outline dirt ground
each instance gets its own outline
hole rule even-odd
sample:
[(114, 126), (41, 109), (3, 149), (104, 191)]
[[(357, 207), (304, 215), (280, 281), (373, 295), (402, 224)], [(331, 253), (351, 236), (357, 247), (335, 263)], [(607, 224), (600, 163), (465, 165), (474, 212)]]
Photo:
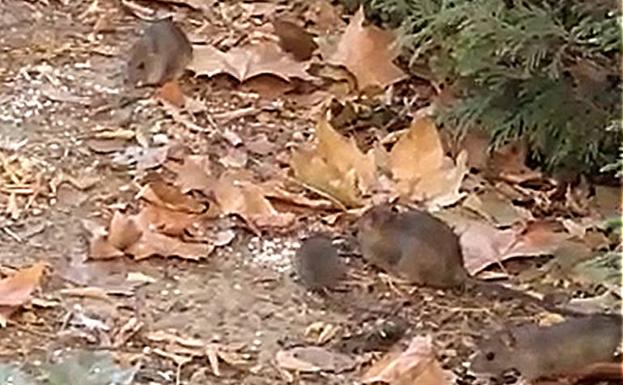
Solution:
[[(289, 260), (297, 245), (298, 234), (257, 237), (239, 228), (236, 240), (201, 262), (152, 258), (137, 263), (128, 258), (105, 261), (86, 261), (88, 241), (83, 221), (100, 217), (112, 205), (122, 206), (133, 199), (132, 168), (120, 169), (112, 165), (113, 154), (93, 152), (85, 143), (85, 137), (99, 127), (125, 127), (179, 138), (198, 151), (219, 146), (215, 139), (176, 125), (156, 102), (141, 99), (111, 110), (100, 108), (123, 93), (123, 55), (137, 34), (139, 24), (133, 17), (117, 15), (114, 29), (93, 36), (92, 20), (83, 16), (88, 4), (63, 6), (56, 2), (0, 1), (0, 143), (5, 149), (24, 141), (18, 152), (45, 174), (96, 172), (99, 181), (90, 190), (59, 190), (54, 198), (38, 199), (34, 208), (17, 219), (0, 218), (0, 266), (17, 268), (43, 259), (53, 267), (38, 297), (55, 296), (48, 306), (34, 306), (14, 316), (8, 326), (0, 331), (0, 361), (31, 364), (48, 361), (66, 348), (109, 349), (122, 361), (142, 363), (136, 381), (142, 384), (286, 384), (287, 377), (274, 362), (279, 350), (309, 343), (308, 326), (318, 322), (340, 326), (338, 333), (324, 347), (350, 356), (353, 364), (332, 372), (305, 375), (297, 381), (307, 384), (354, 384), (371, 358), (387, 351), (396, 340), (403, 348), (412, 335), (431, 334), (442, 365), (459, 376), (459, 383), (476, 383), (475, 379), (467, 375), (465, 365), (473, 348), (474, 338), (504, 322), (532, 317), (540, 310), (512, 301), (495, 301), (470, 293), (461, 294), (430, 289), (392, 288), (354, 255), (347, 259), (353, 280), (345, 289), (326, 296), (306, 292), (294, 279)], [(185, 338), (195, 338), (225, 345), (242, 344), (246, 364), (238, 366), (221, 363), (220, 377), (213, 375), (206, 357), (199, 357), (178, 367), (174, 359), (158, 354), (147, 334), (164, 330)], [(223, 111), (245, 105), (240, 95), (202, 85), (201, 91), (194, 79), (185, 79), (185, 92), (203, 97), (207, 103)], [(300, 127), (296, 130), (281, 130), (284, 141), (291, 132), (309, 130), (310, 123), (299, 115), (274, 113), (264, 127)], [(107, 347), (114, 334), (133, 317), (144, 326), (119, 347)], [(72, 326), (72, 316), (79, 313), (104, 321), (111, 329), (85, 330)], [(59, 289), (96, 286), (112, 293), (109, 297), (57, 295)], [(153, 282), (142, 286), (125, 280), (129, 272), (140, 272), (153, 278)], [(250, 117), (231, 122), (231, 129), (240, 129)], [(106, 8), (114, 6), (112, 1), (99, 4)]]

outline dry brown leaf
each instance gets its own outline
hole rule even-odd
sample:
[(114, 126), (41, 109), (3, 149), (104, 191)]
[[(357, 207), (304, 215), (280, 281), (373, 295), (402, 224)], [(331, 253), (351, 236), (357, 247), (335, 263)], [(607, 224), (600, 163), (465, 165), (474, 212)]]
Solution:
[(156, 96), (166, 102), (178, 108), (182, 108), (185, 104), (185, 97), (183, 92), (177, 80), (173, 80), (166, 83), (159, 88), (156, 92)]
[(314, 23), (319, 31), (324, 33), (341, 29), (345, 24), (341, 17), (341, 15), (335, 7), (327, 0), (315, 0), (308, 10), (305, 14), (305, 19)]
[(291, 203), (291, 204), (318, 209), (329, 209), (333, 207), (333, 205), (331, 201), (324, 199), (310, 199), (300, 194), (293, 193), (286, 190), (276, 181), (267, 181), (260, 185), (263, 190), (265, 195), (269, 198)]
[(296, 219), (293, 213), (284, 213), (277, 211), (266, 197), (262, 188), (246, 180), (241, 180), (231, 174), (224, 174), (216, 183), (214, 187), (214, 192), (216, 200), (222, 211), (225, 215), (235, 214), (239, 215), (249, 223), (260, 228), (269, 227), (286, 227), (291, 225)]
[(311, 150), (302, 149), (295, 152), (291, 155), (290, 165), (294, 172), (296, 178), (305, 185), (323, 192), (344, 206), (349, 207), (360, 206), (362, 198), (357, 187), (356, 175), (353, 170), (345, 175), (341, 174), (335, 166), (328, 164), (315, 152)]
[(196, 261), (207, 257), (213, 250), (213, 246), (203, 243), (197, 243), (185, 242), (177, 238), (172, 237), (152, 231), (144, 232), (139, 240), (124, 251), (128, 254), (132, 255), (135, 259), (139, 260), (154, 256), (170, 257), (173, 256)]
[(432, 345), (432, 339), (429, 337), (414, 337), (409, 346), (403, 353), (390, 353), (370, 368), (364, 375), (361, 382), (365, 384), (380, 382), (390, 385), (450, 385), (452, 376), (449, 372), (443, 370), (439, 362), (436, 360)]
[(495, 224), (502, 227), (510, 226), (521, 220), (531, 219), (530, 213), (525, 210), (523, 211), (513, 205), (509, 199), (494, 191), (486, 191), (478, 195), (474, 194), (469, 195), (462, 204), (465, 207), (481, 215)]
[(316, 125), (316, 146), (312, 149), (301, 149), (293, 153), (291, 157), (291, 166), (294, 171), (296, 178), (304, 184), (324, 192), (337, 200), (347, 207), (360, 206), (362, 194), (369, 192), (376, 183), (376, 169), (373, 151), (365, 155), (361, 152), (352, 138), (346, 138), (333, 129), (327, 119), (323, 116)]
[(242, 85), (241, 88), (246, 91), (254, 92), (267, 99), (275, 98), (283, 95), (295, 88), (292, 83), (274, 75), (258, 75), (245, 81)]
[(226, 168), (241, 168), (245, 166), (248, 160), (248, 153), (243, 148), (237, 147), (229, 147), (226, 155), (219, 158), (219, 162)]
[(363, 90), (369, 87), (378, 87), (382, 89), (389, 85), (406, 78), (406, 74), (392, 62), (400, 54), (400, 48), (396, 43), (396, 37), (393, 32), (383, 30), (373, 25), (363, 25), (364, 17), (363, 7), (354, 15), (341, 38), (336, 51), (328, 60), (331, 64), (343, 65), (357, 77), (358, 89)]
[(275, 142), (270, 140), (265, 134), (259, 134), (250, 140), (245, 142), (245, 147), (251, 152), (258, 155), (267, 155), (275, 152), (277, 146)]
[(398, 181), (413, 181), (419, 179), (440, 169), (444, 166), (444, 152), (438, 132), (433, 120), (429, 117), (424, 117), (413, 120), (409, 129), (398, 141), (393, 147), (389, 155), (389, 166), (392, 172), (393, 178)]
[(501, 257), (504, 260), (515, 257), (526, 257), (552, 254), (565, 239), (569, 238), (569, 234), (560, 231), (557, 223), (545, 221), (536, 221), (528, 224), (524, 230), (520, 233), (503, 253)]
[(488, 134), (483, 131), (477, 130), (469, 130), (461, 140), (458, 147), (465, 150), (468, 155), (468, 166), (474, 169), (481, 170), (485, 169), (489, 161), (489, 144), (490, 138)]
[[(395, 189), (402, 195), (414, 200), (423, 201), (431, 207), (452, 205), (463, 196), (459, 191), (463, 179), (467, 172), (467, 154), (463, 152), (459, 153), (455, 163), (451, 158), (445, 156), (441, 141), (434, 121), (429, 116), (422, 116), (414, 119), (409, 129), (400, 138), (391, 150), (386, 160), (393, 179), (396, 183)], [(385, 157), (376, 157), (380, 159)]]
[(277, 4), (269, 2), (257, 1), (246, 3), (239, 3), (239, 6), (251, 17), (261, 17), (268, 18), (273, 15), (278, 11), (285, 7), (283, 4)]
[(514, 141), (496, 150), (490, 157), (488, 165), (488, 174), (494, 176), (498, 177), (511, 183), (520, 183), (528, 180), (541, 178), (543, 176), (540, 172), (529, 169), (525, 164), (527, 153), (527, 146), (522, 142), (518, 141)]
[(464, 256), (465, 266), (469, 273), (474, 275), (491, 265), (516, 257), (531, 257), (552, 254), (569, 235), (556, 229), (554, 224), (547, 222), (535, 222), (530, 224), (522, 231), (517, 229), (499, 230), (488, 224), (476, 221), (469, 221), (466, 230), (462, 231), (460, 241)]
[(157, 180), (149, 183), (141, 189), (137, 195), (137, 198), (141, 198), (153, 204), (170, 209), (170, 210), (187, 212), (192, 213), (202, 213), (205, 209), (205, 205), (187, 195), (182, 193), (178, 188), (161, 180)]
[(89, 248), (88, 259), (109, 259), (122, 257), (124, 255), (123, 251), (122, 251), (111, 245), (107, 238), (106, 234), (93, 234), (89, 242)]
[(272, 22), (274, 33), (279, 39), (279, 44), (284, 51), (291, 53), (296, 60), (301, 61), (309, 60), (314, 52), (318, 47), (314, 41), (313, 36), (300, 26), (290, 21), (282, 19), (277, 19)]
[(461, 234), (460, 238), (460, 242), (464, 258), (464, 264), (467, 271), (473, 276), (490, 265), (502, 262), (501, 258), (504, 252), (517, 236), (514, 230), (499, 230), (487, 223), (478, 221), (468, 221), (466, 228)]
[(127, 141), (123, 139), (88, 139), (85, 143), (93, 152), (103, 154), (115, 152), (123, 149), (127, 145)]
[(214, 179), (211, 175), (211, 162), (208, 155), (189, 155), (184, 157), (183, 162), (181, 164), (174, 162), (167, 163), (167, 167), (178, 175), (177, 176), (175, 183), (180, 189), (183, 194), (193, 190), (205, 192), (209, 190), (214, 183)]
[(317, 150), (320, 155), (330, 164), (335, 166), (340, 173), (347, 174), (353, 170), (356, 173), (358, 186), (362, 192), (367, 193), (375, 183), (376, 179), (376, 168), (374, 162), (374, 157), (372, 153), (364, 154), (359, 149), (353, 137), (347, 138), (336, 132), (324, 116), (318, 122), (316, 126)]
[(287, 81), (293, 78), (308, 80), (313, 79), (306, 71), (308, 63), (298, 62), (281, 50), (279, 46), (270, 42), (263, 43), (234, 48), (225, 53), (212, 46), (194, 46), (194, 56), (189, 68), (198, 75), (213, 76), (219, 74), (227, 74), (242, 82), (258, 75), (271, 75), (279, 77)]
[(184, 234), (185, 230), (197, 222), (198, 215), (179, 211), (175, 211), (159, 206), (147, 204), (141, 209), (140, 213), (136, 215), (138, 223), (148, 223), (150, 227), (163, 234), (173, 236), (180, 236)]
[(22, 305), (29, 300), (32, 293), (38, 285), (47, 265), (42, 262), (38, 262), (30, 267), (22, 269), (11, 276), (0, 280), (0, 306), (8, 306), (13, 307)]
[(276, 355), (276, 361), (278, 366), (283, 369), (301, 372), (338, 371), (348, 370), (354, 366), (354, 362), (346, 355), (330, 351), (324, 348), (315, 346), (306, 346), (279, 351)]

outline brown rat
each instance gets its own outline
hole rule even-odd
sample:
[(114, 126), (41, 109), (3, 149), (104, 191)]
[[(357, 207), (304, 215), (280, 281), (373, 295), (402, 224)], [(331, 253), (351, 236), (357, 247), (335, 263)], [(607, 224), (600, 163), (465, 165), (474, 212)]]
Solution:
[(519, 291), (508, 288), (496, 283), (484, 282), (470, 276), (465, 268), (459, 238), (446, 223), (426, 212), (417, 210), (397, 212), (388, 204), (372, 207), (360, 219), (358, 225), (358, 239), (362, 255), (364, 259), (389, 273), (414, 284), (442, 288), (474, 288), (483, 294), (515, 298), (539, 305), (550, 311), (566, 314), (579, 314), (574, 311), (560, 308)]
[(611, 361), (615, 352), (621, 343), (622, 333), (621, 318), (617, 316), (593, 315), (584, 317), (572, 318), (549, 327), (539, 327), (535, 325), (523, 325), (498, 332), (481, 342), (469, 368), (474, 372), (490, 374), (499, 377), (511, 369), (516, 369), (526, 380), (571, 373), (591, 364)]
[(362, 217), (359, 222), (358, 238), (363, 258), (387, 272), (416, 284), (443, 288), (456, 287), (464, 284), (468, 275), (463, 266), (463, 258), (457, 236), (444, 222), (423, 211), (416, 210), (400, 213), (393, 211), (391, 207), (386, 205), (381, 205), (368, 210)]
[(169, 17), (151, 23), (145, 30), (142, 36), (134, 45), (131, 50), (128, 62), (128, 79), (132, 84), (140, 86), (145, 85), (158, 85), (179, 77), (192, 58), (192, 47), (186, 35)]
[(316, 233), (303, 240), (301, 246), (297, 251), (294, 258), (294, 267), (297, 274), (301, 281), (308, 289), (315, 290), (320, 290), (333, 287), (340, 279), (344, 272), (344, 268), (340, 261), (337, 249), (333, 244), (329, 236), (321, 233)]

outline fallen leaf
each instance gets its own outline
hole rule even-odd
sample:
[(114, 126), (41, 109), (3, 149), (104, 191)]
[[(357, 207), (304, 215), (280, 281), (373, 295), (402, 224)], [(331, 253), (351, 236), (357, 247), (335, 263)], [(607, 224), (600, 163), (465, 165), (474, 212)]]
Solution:
[(246, 91), (255, 92), (263, 98), (270, 99), (279, 97), (293, 90), (295, 87), (292, 83), (274, 75), (257, 75), (247, 80), (242, 84), (241, 88)]
[(245, 143), (245, 147), (251, 152), (258, 155), (267, 155), (272, 153), (276, 150), (277, 146), (274, 142), (269, 140), (265, 134), (259, 134), (248, 141)]
[(541, 178), (541, 173), (530, 169), (524, 164), (527, 156), (527, 146), (523, 143), (519, 141), (514, 141), (494, 151), (489, 160), (487, 174), (494, 177), (498, 177), (512, 183), (520, 183), (528, 180)]
[(306, 207), (317, 209), (329, 209), (333, 207), (333, 205), (331, 201), (323, 199), (310, 199), (300, 194), (293, 193), (288, 191), (281, 186), (278, 181), (266, 181), (260, 185), (264, 192), (265, 196), (272, 199), (276, 199), (296, 205)]
[(452, 376), (450, 372), (444, 371), (441, 367), (440, 363), (436, 360), (432, 345), (432, 339), (429, 337), (414, 337), (410, 343), (408, 348), (402, 353), (390, 353), (374, 365), (363, 375), (362, 382), (364, 384), (380, 382), (390, 385), (439, 385), (452, 384)]
[(315, 0), (309, 7), (307, 12), (305, 14), (305, 19), (314, 23), (320, 32), (326, 33), (332, 31), (341, 29), (345, 24), (341, 17), (340, 12), (327, 0)]
[(184, 194), (176, 187), (161, 180), (157, 180), (149, 183), (142, 188), (137, 195), (137, 198), (146, 200), (151, 203), (171, 210), (192, 213), (201, 213), (206, 209), (205, 205), (199, 202), (188, 195)]
[(283, 50), (292, 54), (297, 61), (302, 61), (309, 60), (314, 52), (318, 47), (314, 40), (312, 35), (308, 33), (305, 29), (294, 23), (287, 20), (277, 19), (272, 22), (275, 35), (279, 38), (279, 44)]
[(343, 65), (356, 76), (359, 90), (363, 90), (369, 87), (379, 87), (383, 89), (387, 86), (406, 78), (406, 74), (392, 62), (400, 55), (400, 48), (396, 43), (396, 37), (393, 32), (383, 30), (371, 24), (363, 26), (364, 17), (363, 6), (357, 13), (351, 18), (350, 22), (340, 40), (336, 51), (327, 61), (333, 64)]
[(194, 46), (194, 57), (189, 67), (197, 76), (206, 75), (211, 77), (218, 74), (227, 74), (242, 82), (258, 75), (271, 75), (279, 77), (287, 81), (294, 77), (304, 80), (311, 80), (312, 78), (306, 71), (308, 63), (298, 62), (279, 48), (276, 44), (269, 42), (262, 43), (233, 48), (225, 53), (210, 45), (202, 46)]
[(148, 204), (146, 204), (136, 216), (136, 221), (163, 234), (173, 236), (182, 236), (189, 227), (196, 223), (199, 217), (199, 215), (181, 211), (171, 210), (164, 207)]
[(20, 270), (11, 276), (0, 280), (0, 306), (20, 306), (29, 300), (32, 293), (39, 284), (41, 278), (47, 265), (41, 261), (31, 266)]
[(463, 203), (463, 206), (470, 209), (488, 219), (497, 225), (503, 227), (509, 226), (521, 220), (531, 219), (530, 213), (526, 211), (522, 211), (513, 205), (510, 200), (499, 194), (494, 191), (486, 191), (480, 194), (468, 196)]
[(276, 353), (276, 358), (277, 364), (281, 369), (292, 370), (302, 372), (311, 372), (328, 371), (339, 372), (350, 369), (356, 364), (351, 358), (343, 354), (332, 352), (322, 347), (310, 346), (308, 347), (298, 347), (287, 350), (282, 350)]
[(570, 236), (566, 233), (558, 232), (550, 222), (534, 222), (522, 229), (499, 230), (488, 224), (476, 221), (468, 221), (469, 223), (461, 234), (460, 241), (464, 256), (464, 261), (467, 271), (473, 276), (492, 264), (499, 263), (512, 258), (521, 257), (530, 257), (553, 254), (564, 240)]
[(266, 197), (262, 188), (251, 182), (238, 179), (235, 175), (226, 173), (222, 175), (216, 183), (213, 190), (215, 195), (216, 201), (224, 214), (228, 215), (235, 214), (239, 215), (249, 223), (260, 228), (267, 227), (286, 227), (291, 225), (296, 218), (293, 213), (284, 213), (277, 211)]
[(159, 88), (156, 92), (156, 96), (166, 102), (178, 108), (182, 108), (185, 104), (185, 97), (183, 92), (180, 87), (179, 83), (175, 79), (166, 83)]
[(462, 181), (467, 172), (467, 153), (461, 152), (457, 157), (456, 162), (446, 156), (434, 121), (429, 116), (420, 116), (412, 121), (410, 128), (403, 134), (392, 148), (386, 159), (394, 181), (396, 189), (401, 195), (417, 201), (424, 201), (429, 207), (446, 206), (453, 204), (465, 195), (459, 192)]
[(214, 182), (214, 179), (211, 174), (211, 161), (207, 155), (188, 155), (183, 158), (183, 163), (171, 162), (167, 164), (167, 168), (177, 174), (175, 182), (183, 194), (193, 190), (205, 192), (209, 190)]
[(177, 238), (169, 236), (152, 231), (144, 232), (139, 240), (125, 250), (126, 253), (133, 256), (136, 260), (140, 260), (154, 256), (171, 257), (173, 256), (186, 259), (197, 261), (208, 257), (213, 250), (213, 246), (203, 243), (197, 243), (185, 242)]
[(229, 148), (227, 154), (224, 156), (219, 158), (220, 163), (227, 168), (241, 168), (245, 166), (248, 160), (248, 153), (242, 148), (236, 147), (232, 147), (234, 148)]
[(118, 151), (122, 149), (127, 145), (127, 141), (123, 139), (90, 139), (86, 141), (87, 147), (96, 153), (103, 154), (110, 153)]
[(316, 145), (313, 149), (302, 148), (292, 154), (290, 163), (296, 177), (301, 182), (328, 194), (346, 206), (351, 207), (360, 205), (362, 195), (370, 191), (376, 182), (376, 166), (373, 152), (364, 155), (359, 149), (353, 138), (346, 138), (333, 129), (326, 117), (320, 118), (316, 126)]
[(0, 327), (6, 326), (7, 320), (17, 308), (27, 302), (30, 298), (32, 293), (38, 285), (46, 266), (44, 262), (38, 262), (32, 266), (21, 270), (9, 277), (0, 280)]
[(127, 167), (136, 164), (137, 169), (144, 170), (157, 167), (161, 165), (166, 161), (169, 149), (169, 147), (167, 146), (154, 147), (146, 148), (138, 146), (130, 146), (125, 149), (123, 153), (115, 155), (113, 159), (113, 164), (116, 166)]

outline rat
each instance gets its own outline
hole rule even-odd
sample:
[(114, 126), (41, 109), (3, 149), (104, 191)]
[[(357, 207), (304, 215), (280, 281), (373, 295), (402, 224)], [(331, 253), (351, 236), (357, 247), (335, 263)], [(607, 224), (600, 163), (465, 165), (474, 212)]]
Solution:
[(192, 59), (192, 46), (184, 32), (174, 23), (171, 17), (151, 22), (145, 30), (142, 36), (134, 45), (131, 50), (128, 62), (128, 81), (136, 86), (151, 85), (159, 85), (179, 77)]
[(399, 213), (390, 204), (383, 204), (371, 208), (359, 219), (357, 236), (363, 259), (391, 274), (414, 284), (439, 288), (473, 288), (487, 296), (492, 295), (518, 299), (539, 305), (549, 311), (572, 315), (582, 314), (575, 311), (562, 308), (519, 291), (491, 282), (484, 282), (470, 276), (465, 268), (459, 238), (446, 223), (427, 212), (414, 209)]
[(294, 267), (297, 274), (304, 286), (311, 290), (320, 290), (333, 287), (338, 283), (344, 272), (344, 267), (340, 261), (337, 249), (333, 244), (330, 237), (323, 233), (316, 233), (303, 240), (301, 245), (294, 257)]
[(594, 363), (612, 361), (614, 354), (621, 343), (622, 333), (621, 317), (601, 314), (582, 317), (572, 318), (549, 327), (542, 327), (532, 324), (518, 326), (495, 333), (477, 344), (478, 352), (474, 355), (469, 369), (476, 373), (490, 374), (498, 378), (511, 369), (515, 369), (527, 380), (558, 375), (568, 374)]

